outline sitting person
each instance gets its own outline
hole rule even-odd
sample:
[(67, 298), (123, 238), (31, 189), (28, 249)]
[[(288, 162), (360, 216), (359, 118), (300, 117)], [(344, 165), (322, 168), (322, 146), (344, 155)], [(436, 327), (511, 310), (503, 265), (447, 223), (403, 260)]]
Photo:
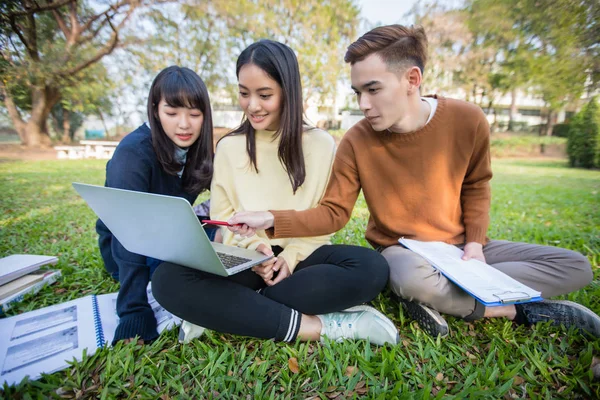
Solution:
[[(386, 285), (389, 272), (385, 259), (375, 251), (362, 247), (330, 244), (328, 235), (298, 239), (269, 240), (263, 231), (247, 239), (223, 229), (223, 243), (255, 250), (274, 257), (260, 265), (227, 277), (222, 277), (170, 263), (163, 263), (156, 270), (153, 281), (153, 294), (164, 308), (184, 320), (180, 333), (180, 340), (185, 343), (201, 335), (204, 328), (232, 334), (282, 341), (333, 339), (368, 339), (372, 344), (397, 343), (398, 334), (393, 322), (373, 308), (359, 304), (372, 300)], [(302, 119), (302, 88), (296, 56), (288, 46), (269, 40), (262, 40), (247, 47), (238, 58), (236, 69), (239, 85), (239, 103), (246, 116), (241, 126), (220, 140), (217, 146), (211, 190), (210, 217), (217, 220), (229, 219), (237, 211), (290, 207), (304, 209), (316, 206), (325, 191), (334, 157), (335, 141), (326, 132), (307, 126)]]
[(366, 116), (345, 134), (339, 146), (327, 191), (317, 207), (304, 211), (272, 209), (268, 212), (241, 212), (228, 221), (232, 224), (245, 224), (230, 228), (234, 233), (251, 236), (255, 229), (270, 229), (272, 239), (321, 235), (337, 231), (347, 223), (362, 188), (370, 214), (365, 238), (389, 261), (391, 290), (402, 299), (409, 315), (418, 321), (430, 334), (445, 336), (449, 327), (439, 311), (471, 321), (484, 317), (504, 317), (526, 325), (544, 321), (576, 327), (600, 338), (600, 317), (584, 306), (568, 301), (550, 301), (493, 307), (486, 307), (450, 281), (423, 258), (398, 244), (398, 238), (447, 242), (464, 250), (463, 259), (479, 259), (541, 293), (546, 298), (570, 293), (589, 284), (593, 277), (589, 260), (577, 252), (554, 247), (487, 239), (486, 234), (489, 223), (491, 166), (489, 125), (481, 109), (469, 103), (440, 96), (421, 97), (420, 89), (427, 55), (427, 39), (423, 28), (392, 25), (374, 28), (348, 47), (344, 60), (351, 64), (351, 79), (359, 107)]
[[(209, 189), (213, 170), (213, 140), (211, 111), (208, 93), (205, 85), (198, 75), (189, 69), (172, 65), (160, 72), (153, 81), (148, 99), (148, 124), (143, 124), (124, 138), (117, 147), (111, 160), (107, 163), (105, 186), (150, 193), (182, 197), (193, 204), (200, 192)], [(99, 246), (106, 270), (121, 283), (117, 299), (117, 312), (119, 319), (113, 342), (132, 339), (136, 336), (147, 342), (156, 339), (158, 335), (156, 319), (147, 299), (146, 289), (158, 261), (126, 250), (99, 218), (95, 227), (99, 235)]]

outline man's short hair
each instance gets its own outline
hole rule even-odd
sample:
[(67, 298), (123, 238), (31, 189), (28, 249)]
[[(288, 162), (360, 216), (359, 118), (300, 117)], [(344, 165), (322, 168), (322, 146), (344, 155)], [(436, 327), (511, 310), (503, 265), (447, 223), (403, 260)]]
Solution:
[(428, 44), (426, 35), (423, 27), (419, 26), (406, 27), (401, 25), (397, 25), (380, 26), (366, 33), (348, 47), (344, 60), (352, 65), (357, 62), (361, 61), (370, 55), (376, 52), (387, 65), (390, 70), (396, 71), (413, 66), (418, 66), (423, 74), (427, 58), (427, 50)]

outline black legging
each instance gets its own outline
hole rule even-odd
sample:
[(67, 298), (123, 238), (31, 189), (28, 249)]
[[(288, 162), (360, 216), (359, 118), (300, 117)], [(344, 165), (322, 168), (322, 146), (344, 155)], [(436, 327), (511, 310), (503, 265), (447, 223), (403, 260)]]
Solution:
[(250, 269), (226, 278), (170, 263), (162, 263), (153, 274), (152, 285), (154, 297), (168, 311), (185, 320), (212, 330), (246, 336), (284, 341), (295, 341), (299, 329), (301, 314), (315, 315), (339, 311), (372, 300), (386, 285), (389, 274), (388, 264), (380, 254), (368, 248), (346, 245), (324, 245), (316, 250), (306, 259), (298, 264), (293, 274), (274, 286), (267, 286), (261, 277)]

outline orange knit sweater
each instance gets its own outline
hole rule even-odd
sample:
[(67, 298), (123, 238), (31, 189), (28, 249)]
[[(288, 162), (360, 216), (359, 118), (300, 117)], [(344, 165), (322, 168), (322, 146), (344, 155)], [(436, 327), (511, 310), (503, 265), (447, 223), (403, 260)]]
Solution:
[(486, 243), (486, 232), (489, 224), (490, 188), (489, 182), (492, 176), (489, 146), (489, 125), (481, 108), (466, 102), (437, 96), (438, 107), (431, 121), (419, 130), (408, 133), (375, 132), (366, 119), (361, 120), (346, 133), (338, 148), (331, 176), (324, 198), (316, 208), (302, 211), (271, 211), (275, 217), (274, 227), (269, 233), (277, 238), (321, 235), (337, 231), (347, 223), (362, 188), (370, 214), (365, 237), (374, 247), (394, 245), (400, 237), (426, 241), (442, 241), (452, 244), (467, 242)]

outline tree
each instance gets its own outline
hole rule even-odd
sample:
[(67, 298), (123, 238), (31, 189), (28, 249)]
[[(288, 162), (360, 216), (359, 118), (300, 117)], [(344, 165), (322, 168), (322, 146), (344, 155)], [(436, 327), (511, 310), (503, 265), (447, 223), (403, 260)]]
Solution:
[(229, 59), (235, 59), (246, 46), (261, 38), (268, 38), (280, 41), (290, 46), (297, 54), (303, 86), (305, 102), (312, 98), (322, 103), (335, 99), (337, 83), (348, 71), (342, 60), (347, 47), (355, 38), (358, 21), (359, 9), (353, 0), (262, 0), (250, 1), (223, 0), (214, 3), (215, 8), (224, 20), (229, 32), (228, 55)]
[(500, 50), (500, 69), (496, 72), (504, 76), (504, 86), (512, 91), (525, 85), (531, 86), (544, 100), (548, 109), (546, 128), (546, 133), (551, 134), (557, 111), (580, 98), (586, 87), (586, 81), (598, 82), (594, 75), (598, 65), (594, 58), (598, 51), (598, 36), (591, 37), (589, 31), (598, 32), (598, 6), (596, 0), (555, 0), (544, 6), (537, 0), (507, 0), (500, 2), (489, 0), (472, 0), (467, 7), (472, 15), (472, 30), (483, 38), (483, 45)]
[[(474, 102), (485, 109), (494, 110), (493, 105), (496, 96), (505, 92), (503, 76), (499, 73), (499, 51), (497, 47), (488, 46), (481, 34), (473, 25), (473, 20), (479, 21), (480, 17), (475, 20), (471, 9), (448, 9), (438, 1), (424, 3), (418, 3), (410, 12), (416, 23), (423, 26), (427, 34), (429, 45), (429, 57), (425, 72), (425, 84), (421, 86), (423, 93), (461, 90), (467, 100)], [(487, 25), (483, 20), (481, 25)]]
[[(86, 116), (91, 115), (96, 115), (104, 122), (105, 117), (113, 114), (113, 106), (110, 98), (110, 94), (114, 89), (113, 81), (109, 79), (107, 71), (103, 64), (98, 63), (87, 68), (85, 74), (87, 77), (77, 84), (72, 86), (63, 88), (61, 95), (61, 99), (52, 109), (50, 114), (54, 122), (54, 127), (57, 132), (62, 131), (62, 136), (61, 141), (64, 143), (71, 143), (75, 132), (83, 123)], [(106, 126), (104, 130), (108, 133)]]
[[(509, 4), (492, 0), (477, 0), (472, 2), (465, 8), (468, 15), (468, 26), (474, 38), (473, 47), (486, 55), (488, 61), (483, 63), (490, 67), (485, 70), (486, 79), (490, 91), (502, 95), (511, 93), (511, 105), (509, 111), (508, 130), (514, 130), (514, 119), (516, 112), (516, 102), (517, 90), (526, 87), (531, 81), (531, 61), (529, 44), (521, 31), (514, 29), (514, 15)], [(490, 100), (489, 108), (493, 108)]]
[(574, 167), (593, 168), (594, 166), (600, 167), (600, 114), (597, 103), (595, 98), (592, 98), (574, 118), (569, 125), (569, 130), (567, 146), (567, 151), (570, 165)]
[(148, 81), (162, 68), (170, 64), (177, 64), (191, 68), (198, 72), (214, 95), (212, 100), (232, 102), (237, 96), (237, 85), (234, 73), (235, 61), (243, 49), (259, 39), (268, 38), (282, 42), (290, 46), (297, 54), (302, 80), (305, 100), (311, 98), (322, 101), (334, 99), (338, 80), (348, 71), (342, 60), (346, 47), (355, 37), (359, 11), (353, 0), (254, 0), (219, 0), (215, 1), (197, 1), (187, 4), (169, 5), (158, 10), (152, 15), (155, 29), (146, 45), (128, 49), (131, 54), (135, 54), (142, 69), (148, 72)]
[(23, 144), (30, 146), (46, 145), (50, 143), (46, 122), (51, 110), (61, 99), (66, 90), (82, 84), (89, 76), (86, 71), (124, 42), (121, 31), (136, 9), (147, 3), (143, 0), (117, 0), (89, 5), (85, 1), (69, 0), (21, 0), (7, 0), (0, 5), (0, 44), (2, 55), (0, 66), (0, 95)]

